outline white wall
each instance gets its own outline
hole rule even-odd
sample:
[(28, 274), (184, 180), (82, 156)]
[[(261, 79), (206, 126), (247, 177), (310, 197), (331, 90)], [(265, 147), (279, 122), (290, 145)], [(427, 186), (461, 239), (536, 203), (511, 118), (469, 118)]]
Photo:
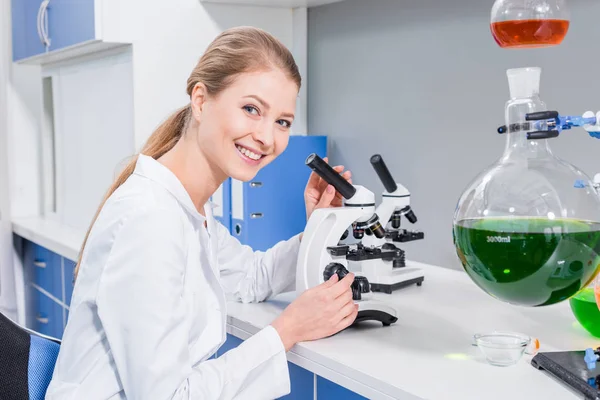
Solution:
[(13, 266), (12, 232), (10, 218), (9, 171), (9, 156), (7, 136), (9, 125), (9, 77), (11, 54), (10, 45), (11, 41), (10, 28), (10, 0), (0, 0), (0, 312), (12, 319), (17, 320), (16, 296), (15, 291), (16, 285)]
[[(353, 169), (353, 182), (371, 187), (378, 197), (383, 188), (368, 161), (372, 153), (381, 153), (396, 179), (410, 189), (415, 212), (420, 220), (417, 227), (425, 232), (425, 240), (401, 245), (407, 252), (407, 258), (454, 268), (461, 268), (452, 241), (452, 221), (457, 199), (476, 173), (497, 159), (503, 152), (505, 138), (496, 133), (496, 128), (504, 123), (504, 105), (509, 95), (505, 69), (532, 65), (542, 67), (541, 96), (549, 106), (563, 113), (578, 113), (600, 109), (599, 89), (598, 16), (600, 12), (600, 2), (596, 0), (568, 0), (572, 13), (570, 32), (561, 46), (546, 49), (506, 50), (498, 47), (491, 36), (489, 22), (492, 1), (470, 0), (347, 0), (340, 3), (309, 9), (309, 132), (329, 135), (331, 160)], [(557, 155), (571, 161), (592, 176), (600, 170), (600, 142), (581, 129), (565, 132), (550, 144)]]
[(134, 118), (135, 146), (138, 151), (155, 128), (176, 109), (188, 103), (189, 99), (185, 91), (187, 78), (208, 45), (220, 32), (230, 27), (241, 25), (251, 25), (265, 29), (277, 37), (291, 49), (293, 45), (293, 14), (291, 9), (231, 5), (209, 4), (201, 3), (197, 0), (178, 0), (166, 2), (157, 0), (144, 2), (142, 6), (120, 0), (104, 0), (103, 4), (104, 24), (101, 28), (106, 41), (124, 41), (133, 43), (134, 89), (135, 114)]

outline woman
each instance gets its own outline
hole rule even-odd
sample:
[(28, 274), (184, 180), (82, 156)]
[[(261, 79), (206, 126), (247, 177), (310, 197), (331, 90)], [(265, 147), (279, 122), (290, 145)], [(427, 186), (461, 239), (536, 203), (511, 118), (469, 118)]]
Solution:
[[(226, 296), (245, 302), (261, 301), (294, 286), (295, 268), (301, 235), (279, 243), (267, 252), (255, 252), (241, 244), (213, 219), (208, 199), (228, 176), (247, 182), (286, 148), (301, 79), (291, 53), (277, 40), (262, 30), (245, 27), (227, 30), (212, 42), (188, 79), (189, 105), (176, 112), (154, 132), (138, 157), (118, 177), (97, 214), (82, 249), (68, 322), (47, 399), (89, 399), (272, 399), (290, 392), (286, 353), (296, 342), (327, 337), (351, 325), (358, 313), (351, 294), (352, 273), (338, 282), (337, 276), (299, 296), (276, 320), (234, 349), (215, 359), (211, 357), (225, 340)], [(307, 217), (317, 208), (340, 203), (334, 190), (313, 173), (305, 191)], [(342, 175), (350, 181), (349, 171)]]

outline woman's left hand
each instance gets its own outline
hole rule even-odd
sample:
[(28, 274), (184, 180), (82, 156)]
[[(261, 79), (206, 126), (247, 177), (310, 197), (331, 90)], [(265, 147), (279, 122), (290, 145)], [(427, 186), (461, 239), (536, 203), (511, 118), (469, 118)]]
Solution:
[[(319, 208), (338, 207), (342, 206), (343, 197), (340, 193), (336, 191), (334, 187), (330, 185), (317, 174), (313, 171), (310, 176), (304, 192), (307, 220), (308, 220), (314, 210)], [(350, 171), (341, 172), (345, 170), (343, 165), (339, 165), (332, 168), (350, 183), (352, 183)], [(323, 161), (328, 162), (328, 158), (326, 156)]]

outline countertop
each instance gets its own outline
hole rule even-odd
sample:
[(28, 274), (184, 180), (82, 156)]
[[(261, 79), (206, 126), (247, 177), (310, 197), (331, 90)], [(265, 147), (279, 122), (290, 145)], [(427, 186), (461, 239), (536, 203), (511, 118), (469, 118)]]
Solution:
[[(371, 399), (474, 399), (499, 400), (538, 399), (569, 400), (583, 398), (560, 382), (530, 365), (531, 356), (525, 354), (517, 364), (509, 367), (499, 367), (488, 365), (477, 347), (471, 345), (474, 333), (496, 330), (515, 331), (539, 338), (541, 345), (540, 351), (579, 350), (600, 345), (600, 339), (595, 339), (580, 326), (571, 312), (568, 301), (542, 308), (528, 308), (510, 305), (496, 300), (479, 289), (464, 272), (412, 262), (408, 263), (424, 268), (425, 280), (421, 287), (413, 286), (396, 291), (392, 294), (375, 293), (375, 298), (391, 301), (400, 311), (399, 321), (388, 327), (370, 321), (343, 331), (331, 337), (315, 341), (299, 343), (288, 352), (288, 360)], [(230, 302), (228, 306), (228, 332), (243, 339), (270, 324), (295, 297), (295, 293), (285, 293), (263, 303), (246, 304)]]
[[(568, 301), (542, 308), (527, 308), (510, 305), (496, 300), (479, 289), (464, 272), (408, 261), (406, 263), (424, 268), (425, 280), (421, 287), (413, 286), (396, 291), (391, 295), (378, 293), (373, 296), (392, 302), (400, 310), (399, 320), (389, 327), (370, 321), (325, 339), (298, 344), (288, 352), (288, 360), (300, 366), (371, 399), (423, 399), (466, 400), (471, 399), (501, 400), (537, 399), (570, 400), (582, 398), (560, 382), (529, 365), (531, 357), (525, 354), (518, 364), (508, 367), (497, 367), (487, 364), (477, 347), (472, 345), (473, 334), (493, 330), (506, 330), (524, 333), (540, 340), (542, 351), (580, 350), (600, 346), (600, 339), (595, 339), (580, 326), (571, 312)], [(14, 232), (72, 260), (76, 259), (85, 233), (46, 219), (33, 217), (13, 220)], [(271, 323), (295, 297), (295, 293), (285, 293), (265, 302), (253, 304), (228, 303), (228, 332), (244, 340)]]

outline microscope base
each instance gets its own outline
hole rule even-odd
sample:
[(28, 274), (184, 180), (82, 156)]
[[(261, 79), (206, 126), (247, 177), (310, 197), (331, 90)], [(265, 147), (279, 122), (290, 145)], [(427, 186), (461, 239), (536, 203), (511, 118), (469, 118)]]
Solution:
[(370, 300), (364, 300), (359, 302), (359, 310), (356, 318), (352, 325), (354, 325), (364, 321), (372, 320), (381, 322), (384, 326), (388, 326), (394, 323), (398, 320), (396, 309), (386, 303)]

